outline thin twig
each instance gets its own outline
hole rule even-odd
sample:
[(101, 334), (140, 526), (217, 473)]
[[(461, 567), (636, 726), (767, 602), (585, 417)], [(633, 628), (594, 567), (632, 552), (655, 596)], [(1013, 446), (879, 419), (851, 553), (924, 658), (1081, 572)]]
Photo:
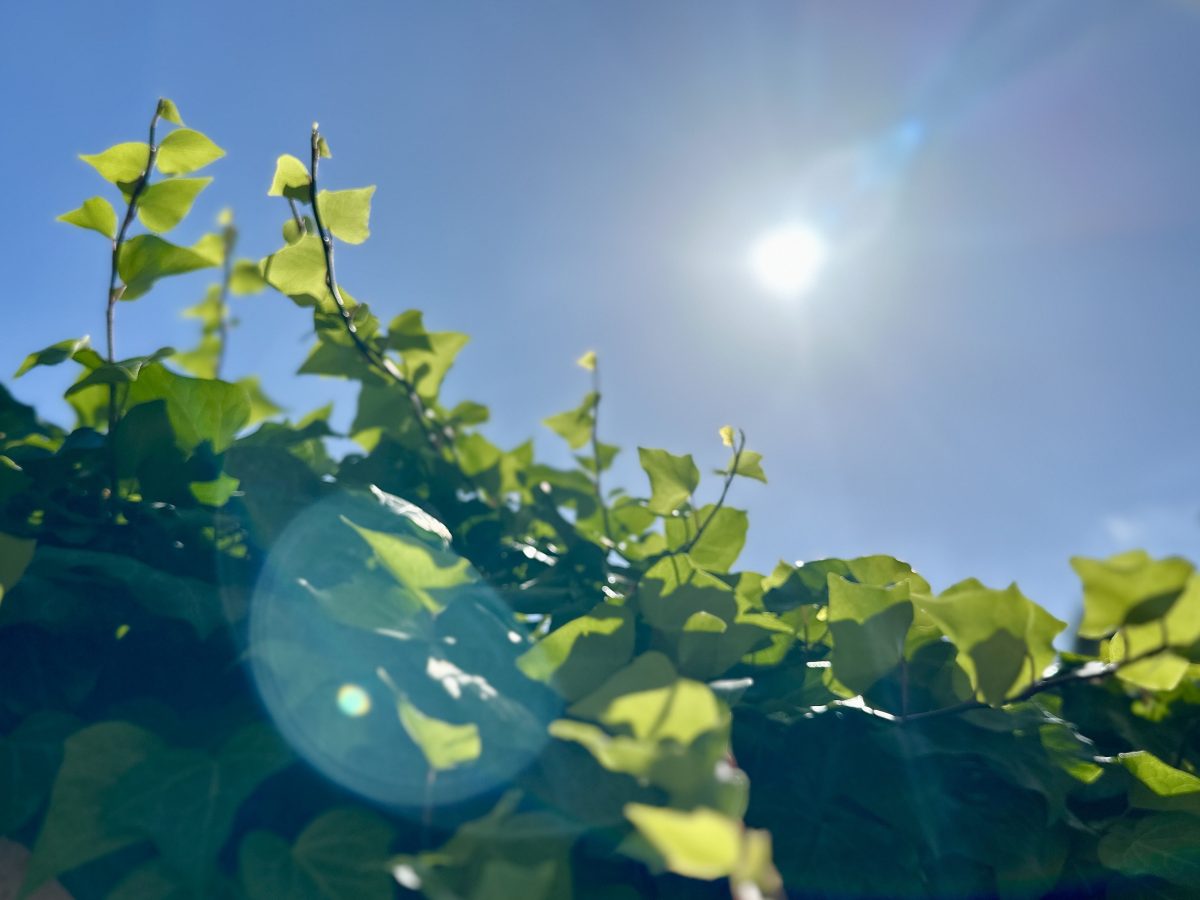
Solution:
[(225, 226), (223, 234), (224, 247), (223, 273), (219, 296), (219, 313), (217, 326), (218, 336), (218, 346), (214, 369), (214, 377), (219, 380), (223, 364), (228, 337), (228, 301), (232, 277), (233, 255), (236, 244), (236, 230), (231, 223)]
[[(129, 228), (136, 214), (138, 202), (148, 183), (157, 157), (156, 129), (163, 110), (163, 102), (160, 97), (149, 126), (147, 166), (133, 185), (121, 225), (112, 243), (111, 266), (106, 316), (107, 362), (115, 363), (115, 307), (126, 286), (119, 284), (119, 258)], [(109, 433), (115, 428), (118, 416), (117, 407), (117, 383), (109, 383)]]
[(444, 449), (443, 436), (430, 420), (424, 404), (413, 385), (386, 355), (373, 349), (364, 341), (340, 292), (335, 273), (333, 239), (322, 219), (319, 207), (317, 178), (321, 136), (315, 122), (311, 134), (310, 181), (310, 197), (314, 224), (322, 244), (326, 271), (326, 283), (339, 313), (345, 329), (357, 350), (370, 366), (382, 372), (406, 392), (414, 413), (432, 446), (440, 453)]
[[(1121, 661), (1107, 664), (1098, 669), (1089, 669), (1087, 665), (1036, 681), (1003, 702), (1004, 706), (1022, 702), (1050, 689), (1075, 682), (1083, 682), (1109, 678), (1123, 668), (1169, 650), (1166, 645)], [(990, 708), (989, 704), (976, 700), (969, 700), (943, 708), (915, 713), (895, 718), (901, 724), (956, 714), (979, 709)]]
[(598, 362), (594, 362), (592, 368), (592, 390), (595, 398), (593, 405), (593, 419), (591, 431), (591, 446), (593, 455), (594, 471), (594, 484), (597, 501), (601, 510), (603, 532), (610, 548), (616, 545), (611, 530), (608, 511), (604, 498), (601, 480), (601, 472), (602, 468), (598, 435), (599, 421), (599, 411), (601, 400), (600, 382)]
[(293, 218), (298, 230), (299, 235), (303, 236), (307, 234), (307, 225), (300, 213), (293, 198), (289, 196), (286, 198), (290, 208)]
[(725, 478), (721, 493), (715, 506), (699, 525), (695, 534), (687, 543), (681, 552), (688, 553), (699, 541), (705, 531), (723, 506), (732, 483), (737, 471), (746, 442), (745, 433), (739, 428), (739, 438), (729, 470), (725, 474)]

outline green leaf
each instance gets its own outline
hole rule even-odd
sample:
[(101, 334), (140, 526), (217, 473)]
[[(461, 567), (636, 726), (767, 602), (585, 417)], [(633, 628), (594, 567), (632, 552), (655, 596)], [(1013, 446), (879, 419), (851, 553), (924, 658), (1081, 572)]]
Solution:
[(1103, 865), (1129, 876), (1154, 876), (1185, 887), (1200, 888), (1200, 818), (1180, 813), (1156, 814), (1136, 821), (1122, 820), (1113, 825), (1100, 841), (1097, 850), (1100, 861)]
[(710, 809), (701, 808), (685, 811), (629, 803), (625, 808), (625, 815), (638, 831), (662, 857), (669, 870), (685, 877), (708, 880), (729, 876), (737, 867), (741, 856), (742, 828), (739, 822)]
[(1144, 809), (1200, 813), (1200, 777), (1171, 766), (1146, 750), (1120, 754), (1118, 761), (1137, 779), (1130, 793), (1130, 801), (1133, 806)]
[(225, 155), (225, 151), (218, 146), (205, 135), (192, 129), (180, 128), (165, 136), (159, 143), (156, 165), (160, 172), (168, 176), (189, 174), (206, 166)]
[(376, 558), (393, 577), (401, 587), (410, 593), (431, 613), (437, 613), (444, 609), (452, 591), (476, 584), (479, 580), (468, 561), (447, 550), (439, 550), (412, 538), (364, 528), (343, 517), (343, 521), (358, 533), (371, 548)]
[(263, 261), (262, 272), (266, 282), (301, 306), (331, 306), (333, 301), (327, 286), (325, 257), (320, 239), (314, 235), (308, 235), (276, 252)]
[(115, 239), (117, 227), (117, 217), (109, 201), (103, 197), (97, 196), (84, 201), (81, 207), (58, 216), (55, 220), (72, 224), (85, 229), (90, 229), (100, 233), (110, 239)]
[(762, 454), (744, 449), (741, 454), (732, 456), (725, 469), (717, 473), (727, 476), (732, 470), (733, 474), (767, 483), (767, 479), (761, 465)]
[(18, 581), (32, 560), (36, 546), (36, 540), (20, 538), (0, 532), (0, 602), (4, 596)]
[(158, 113), (163, 120), (182, 127), (184, 124), (178, 108), (174, 102), (166, 98), (161, 98), (158, 107)]
[(13, 377), (18, 378), (36, 366), (54, 366), (74, 357), (78, 351), (88, 346), (90, 338), (86, 335), (80, 338), (64, 340), (36, 352), (28, 355)]
[(42, 711), (31, 714), (5, 737), (0, 739), (0, 835), (15, 833), (42, 808), (53, 784), (62, 759), (64, 741), (80, 724), (73, 716), (53, 711)]
[(468, 341), (467, 335), (457, 332), (429, 332), (424, 329), (422, 313), (412, 310), (399, 314), (389, 325), (387, 340), (390, 348), (401, 351), (404, 373), (425, 401), (436, 401), (443, 380), (456, 359), (458, 353)]
[(1145, 551), (1135, 550), (1103, 560), (1075, 557), (1070, 562), (1084, 584), (1084, 616), (1079, 628), (1080, 637), (1101, 639), (1127, 624), (1140, 624), (1160, 618), (1168, 611), (1182, 591), (1194, 569), (1191, 563), (1179, 557), (1169, 557), (1155, 561)]
[(633, 617), (628, 609), (600, 602), (586, 615), (567, 622), (549, 633), (517, 659), (517, 666), (527, 677), (540, 682), (553, 682), (560, 694), (569, 700), (577, 699), (593, 690), (631, 658), (634, 644)]
[[(1147, 690), (1160, 691), (1173, 690), (1189, 671), (1188, 647), (1200, 639), (1200, 574), (1192, 573), (1181, 592), (1160, 619), (1139, 624), (1126, 624), (1111, 639), (1107, 654), (1109, 662), (1121, 665), (1116, 674), (1121, 681)], [(1126, 665), (1124, 660), (1149, 656)]]
[(246, 376), (235, 383), (244, 389), (249, 400), (250, 406), (250, 414), (246, 426), (253, 425), (265, 420), (270, 419), (283, 413), (284, 409), (272, 400), (263, 390), (258, 376)]
[(397, 699), (398, 716), (405, 731), (417, 745), (433, 771), (445, 771), (474, 761), (480, 757), (482, 747), (478, 726), (474, 723), (454, 724), (437, 719), (424, 713), (402, 696)]
[[(745, 511), (722, 506), (714, 511), (712, 506), (706, 506), (698, 512), (700, 523), (708, 523), (689, 551), (689, 558), (697, 567), (710, 572), (728, 572), (733, 566), (745, 545), (749, 522)], [(668, 525), (677, 520), (668, 519)]]
[(921, 600), (921, 609), (933, 619), (959, 651), (958, 661), (971, 679), (976, 690), (988, 704), (998, 705), (1036, 680), (1055, 659), (1054, 638), (1066, 625), (1023, 595), (1014, 584), (1002, 591), (987, 588), (974, 581), (948, 589), (937, 598)]
[(660, 515), (669, 515), (681, 506), (692, 495), (699, 483), (699, 471), (690, 455), (676, 456), (660, 449), (650, 449), (638, 447), (640, 465), (649, 477), (652, 494), (647, 508)]
[(140, 840), (139, 831), (110, 822), (105, 815), (103, 801), (107, 793), (118, 780), (137, 766), (161, 745), (159, 738), (150, 732), (125, 722), (113, 721), (93, 725), (76, 733), (66, 740), (62, 765), (54, 784), (47, 814), (33, 849), (23, 889), (27, 894), (47, 880)]
[(151, 231), (161, 233), (171, 230), (187, 215), (199, 193), (213, 180), (210, 176), (199, 178), (177, 178), (149, 185), (139, 197), (137, 211), (139, 220)]
[(190, 248), (172, 244), (154, 235), (137, 235), (122, 245), (118, 265), (119, 275), (126, 285), (120, 299), (131, 300), (144, 295), (159, 278), (182, 274), (219, 265), (221, 261), (220, 248), (203, 238)]
[(272, 182), (268, 191), (268, 196), (282, 196), (301, 202), (309, 202), (311, 193), (309, 172), (306, 166), (294, 156), (285, 154), (278, 157)]
[(638, 739), (669, 740), (687, 746), (702, 735), (721, 728), (728, 722), (728, 716), (709, 687), (697, 681), (677, 677), (667, 658), (660, 653), (650, 652), (640, 656), (627, 667), (618, 672), (596, 692), (571, 707), (572, 714), (594, 719), (614, 729), (626, 730)]
[(239, 486), (239, 480), (222, 472), (216, 479), (205, 481), (198, 481), (190, 482), (189, 487), (196, 500), (203, 505), (218, 508), (225, 505)]
[(371, 201), (376, 188), (370, 186), (365, 188), (335, 191), (323, 190), (317, 194), (317, 203), (323, 224), (335, 237), (349, 244), (362, 244), (369, 236), (369, 220)]
[(127, 142), (114, 145), (98, 154), (81, 154), (80, 159), (92, 166), (106, 180), (118, 186), (134, 182), (142, 176), (146, 169), (149, 156), (149, 146), (142, 142)]
[(250, 401), (243, 386), (220, 381), (191, 378), (173, 373), (157, 363), (146, 367), (129, 389), (128, 402), (129, 407), (156, 400), (164, 400), (178, 445), (187, 453), (206, 440), (217, 454), (224, 451), (233, 441), (237, 433), (250, 419)]
[(567, 441), (568, 445), (573, 449), (578, 449), (584, 446), (591, 438), (594, 421), (594, 410), (599, 397), (595, 392), (589, 392), (577, 408), (551, 416), (543, 420), (543, 424)]
[(904, 654), (906, 639), (914, 617), (909, 581), (901, 581), (887, 587), (856, 583), (832, 572), (827, 575), (829, 599), (828, 626), (833, 639), (833, 651), (830, 657), (833, 674), (839, 682), (856, 693), (864, 693), (899, 664)]
[(267, 285), (258, 264), (250, 260), (239, 259), (234, 264), (231, 272), (229, 286), (230, 293), (236, 296), (243, 296), (256, 294), (262, 291)]
[(93, 386), (115, 384), (122, 385), (131, 383), (137, 380), (144, 369), (162, 359), (170, 357), (174, 352), (172, 348), (161, 348), (152, 355), (135, 357), (111, 363), (100, 361), (83, 377), (70, 386), (65, 394), (68, 399), (82, 391)]
[(291, 754), (271, 726), (259, 722), (242, 729), (223, 744), (215, 754), (193, 749), (159, 748), (150, 752), (142, 762), (127, 772), (112, 787), (105, 804), (105, 819), (111, 826), (137, 832), (154, 843), (165, 860), (197, 888), (209, 882), (216, 859), (231, 830), (239, 808), (259, 784), (291, 762)]
[(313, 821), (300, 835), (293, 847), (274, 833), (256, 830), (247, 836), (239, 849), (239, 880), (248, 900), (392, 900), (394, 888), (389, 872), (389, 850), (394, 834), (392, 827), (377, 815), (362, 809), (344, 808), (330, 811)]

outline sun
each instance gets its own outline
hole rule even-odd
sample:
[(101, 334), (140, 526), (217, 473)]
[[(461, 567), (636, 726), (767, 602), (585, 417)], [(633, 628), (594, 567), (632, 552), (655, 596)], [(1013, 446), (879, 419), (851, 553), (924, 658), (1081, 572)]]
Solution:
[(828, 258), (829, 250), (825, 240), (819, 232), (810, 226), (802, 224), (789, 224), (774, 229), (764, 234), (752, 245), (749, 256), (750, 269), (760, 286), (770, 293), (787, 298), (803, 296), (814, 287)]

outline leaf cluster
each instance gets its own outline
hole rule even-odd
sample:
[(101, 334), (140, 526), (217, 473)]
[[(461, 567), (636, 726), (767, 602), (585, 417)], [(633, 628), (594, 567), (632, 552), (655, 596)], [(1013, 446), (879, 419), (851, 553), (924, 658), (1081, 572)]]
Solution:
[[(209, 179), (188, 177), (224, 152), (162, 100), (154, 116), (177, 126), (159, 143), (123, 143), (83, 159), (122, 194), (125, 226), (108, 200), (96, 196), (62, 218), (112, 241), (120, 300), (138, 299), (160, 278), (213, 267), (222, 274), (189, 312), (202, 326), (196, 348), (106, 360), (81, 337), (30, 354), (13, 377), (68, 363), (79, 371), (66, 396), (78, 417), (70, 428), (50, 423), (0, 388), (0, 835), (32, 850), (23, 875), (27, 894), (56, 878), (77, 898), (383, 898), (416, 891), (430, 898), (857, 897), (1195, 896), (1200, 885), (1200, 577), (1188, 561), (1133, 552), (1106, 560), (1076, 559), (1085, 605), (1075, 650), (1062, 651), (1064, 624), (1018, 590), (968, 580), (937, 593), (909, 564), (884, 556), (780, 564), (768, 574), (738, 569), (749, 517), (729, 502), (739, 480), (767, 481), (761, 458), (731, 426), (718, 432), (730, 459), (706, 480), (692, 455), (638, 447), (645, 483), (632, 491), (602, 485), (619, 449), (599, 439), (601, 360), (590, 351), (578, 361), (592, 381), (579, 406), (544, 421), (575, 455), (567, 468), (539, 461), (531, 441), (503, 448), (486, 437), (487, 407), (445, 398), (444, 383), (467, 336), (429, 328), (415, 309), (383, 322), (336, 279), (335, 248), (367, 240), (373, 187), (329, 190), (316, 184), (330, 145), (314, 125), (306, 159), (280, 155), (267, 192), (283, 214), (279, 248), (259, 261), (238, 260), (232, 215), (191, 246), (159, 237), (180, 223)], [(345, 379), (359, 388), (350, 427), (337, 433), (327, 407), (290, 420), (251, 379), (221, 380), (232, 297), (267, 289), (312, 316), (314, 341), (298, 373)]]

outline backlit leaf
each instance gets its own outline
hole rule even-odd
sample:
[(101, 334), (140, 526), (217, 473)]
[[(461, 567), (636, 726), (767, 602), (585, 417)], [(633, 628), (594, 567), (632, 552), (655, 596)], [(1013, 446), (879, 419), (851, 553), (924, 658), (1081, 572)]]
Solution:
[(455, 724), (437, 719), (422, 712), (404, 697), (397, 699), (398, 714), (405, 731), (421, 750), (431, 769), (435, 771), (442, 771), (472, 762), (480, 756), (482, 746), (478, 726), (473, 723)]
[(85, 200), (81, 207), (58, 216), (56, 220), (75, 225), (79, 227), (96, 231), (111, 239), (116, 238), (117, 220), (116, 214), (108, 200), (98, 196)]
[(178, 128), (163, 138), (159, 143), (156, 165), (160, 172), (168, 176), (189, 174), (206, 166), (225, 155), (224, 151), (202, 133), (188, 128)]
[(334, 191), (323, 190), (318, 193), (317, 202), (323, 224), (335, 237), (349, 244), (361, 244), (369, 237), (369, 220), (371, 200), (375, 190), (374, 185), (365, 188)]
[(209, 176), (199, 178), (177, 178), (151, 184), (142, 193), (138, 202), (138, 218), (151, 231), (161, 233), (171, 230), (187, 215), (199, 193), (213, 180)]
[(310, 198), (310, 179), (308, 170), (304, 163), (295, 157), (287, 154), (278, 157), (272, 181), (268, 191), (268, 196), (281, 196), (307, 203)]
[(135, 182), (145, 171), (149, 155), (149, 146), (142, 142), (127, 142), (115, 145), (97, 154), (83, 154), (79, 157), (98, 171), (101, 176), (111, 183), (118, 185)]
[(690, 455), (677, 456), (660, 449), (650, 449), (638, 447), (640, 464), (650, 480), (651, 496), (648, 507), (651, 511), (661, 515), (668, 515), (680, 507), (692, 495), (699, 483), (699, 472)]

